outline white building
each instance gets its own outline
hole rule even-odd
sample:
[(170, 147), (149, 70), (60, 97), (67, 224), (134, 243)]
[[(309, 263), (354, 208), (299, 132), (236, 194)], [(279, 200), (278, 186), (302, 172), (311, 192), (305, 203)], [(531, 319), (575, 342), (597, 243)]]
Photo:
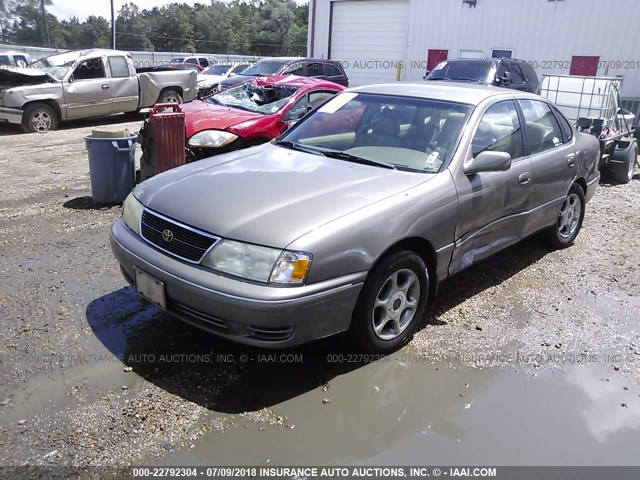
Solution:
[(310, 0), (308, 56), (341, 60), (353, 86), (396, 80), (399, 65), (401, 80), (421, 80), (427, 71), (444, 58), (509, 56), (530, 61), (540, 78), (546, 73), (622, 76), (622, 98), (637, 100), (626, 105), (637, 113), (640, 108), (640, 36), (638, 32), (640, 17), (640, 0)]

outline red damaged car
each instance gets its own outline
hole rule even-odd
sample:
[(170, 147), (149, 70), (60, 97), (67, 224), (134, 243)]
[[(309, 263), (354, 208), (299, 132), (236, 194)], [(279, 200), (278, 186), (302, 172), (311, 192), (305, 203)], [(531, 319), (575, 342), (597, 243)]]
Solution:
[(321, 104), (330, 97), (343, 90), (343, 86), (324, 80), (290, 76), (279, 76), (259, 77), (211, 96), (182, 105), (182, 110), (185, 114), (188, 160), (192, 161), (266, 142), (278, 136), (309, 111)]

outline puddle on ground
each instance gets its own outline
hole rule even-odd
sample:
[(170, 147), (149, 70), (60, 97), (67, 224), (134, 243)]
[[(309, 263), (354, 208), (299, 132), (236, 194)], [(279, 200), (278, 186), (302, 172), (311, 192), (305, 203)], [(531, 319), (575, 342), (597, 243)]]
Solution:
[(611, 367), (599, 364), (573, 366), (562, 371), (544, 373), (535, 377), (511, 370), (450, 369), (427, 363), (407, 362), (408, 353), (401, 352), (388, 359), (369, 364), (334, 378), (326, 391), (318, 387), (271, 407), (276, 415), (286, 416), (285, 424), (295, 425), (295, 429), (255, 423), (234, 415), (234, 427), (225, 433), (213, 432), (206, 435), (190, 451), (173, 453), (156, 462), (165, 465), (348, 465), (356, 464), (389, 465), (417, 464), (490, 465), (636, 465), (640, 440), (640, 388), (628, 379), (612, 374)]

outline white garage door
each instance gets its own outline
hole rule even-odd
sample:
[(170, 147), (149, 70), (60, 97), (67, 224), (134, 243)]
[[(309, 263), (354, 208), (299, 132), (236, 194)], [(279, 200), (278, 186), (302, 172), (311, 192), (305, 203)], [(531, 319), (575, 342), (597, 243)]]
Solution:
[(397, 64), (401, 61), (406, 63), (409, 8), (408, 0), (351, 0), (333, 2), (330, 48), (330, 57), (342, 62), (352, 86), (391, 81), (395, 81)]

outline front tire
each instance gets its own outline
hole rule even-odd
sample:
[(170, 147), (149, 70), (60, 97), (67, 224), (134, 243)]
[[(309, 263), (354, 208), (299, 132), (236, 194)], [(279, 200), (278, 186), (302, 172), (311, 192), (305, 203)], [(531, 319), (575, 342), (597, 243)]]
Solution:
[(583, 222), (586, 202), (584, 193), (580, 185), (574, 184), (571, 188), (564, 201), (558, 215), (556, 223), (548, 229), (548, 238), (551, 244), (557, 248), (565, 248), (571, 246), (575, 240), (581, 228)]
[(429, 290), (429, 279), (426, 265), (420, 256), (411, 251), (399, 251), (385, 258), (370, 271), (353, 313), (351, 329), (361, 347), (367, 352), (387, 354), (396, 351), (410, 340), (417, 323), (424, 316)]
[(24, 132), (29, 133), (37, 132), (42, 133), (58, 129), (58, 117), (53, 108), (46, 104), (42, 103), (35, 103), (27, 106), (24, 111), (21, 127)]
[(183, 104), (183, 98), (177, 90), (169, 89), (162, 92), (159, 99), (158, 103), (172, 103)]

